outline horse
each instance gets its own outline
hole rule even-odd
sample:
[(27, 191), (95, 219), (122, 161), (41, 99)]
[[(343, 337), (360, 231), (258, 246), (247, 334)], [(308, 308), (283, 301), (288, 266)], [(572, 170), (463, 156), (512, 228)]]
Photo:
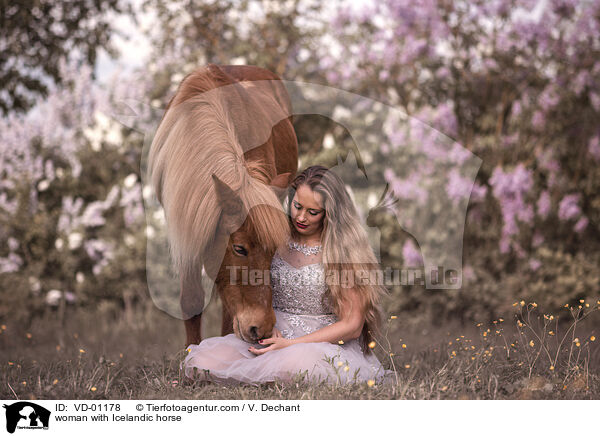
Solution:
[[(148, 156), (148, 178), (159, 202), (164, 209), (170, 256), (179, 273), (180, 287), (180, 304), (186, 332), (186, 346), (202, 341), (201, 320), (205, 294), (201, 284), (202, 270), (212, 279), (223, 304), (221, 335), (232, 333), (249, 343), (271, 336), (275, 321), (270, 280), (245, 281), (242, 273), (254, 270), (268, 274), (272, 257), (277, 247), (286, 242), (290, 232), (288, 218), (281, 206), (281, 201), (298, 168), (298, 144), (292, 121), (290, 98), (279, 77), (270, 71), (255, 66), (223, 65), (208, 64), (185, 76), (167, 106), (152, 142)], [(252, 81), (268, 80), (268, 87), (253, 87)]]

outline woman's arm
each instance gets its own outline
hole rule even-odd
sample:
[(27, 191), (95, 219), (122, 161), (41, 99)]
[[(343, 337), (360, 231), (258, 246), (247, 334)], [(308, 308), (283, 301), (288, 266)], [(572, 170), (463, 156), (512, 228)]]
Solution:
[(322, 342), (328, 342), (336, 344), (341, 340), (345, 341), (358, 338), (361, 334), (365, 318), (361, 304), (360, 296), (353, 288), (348, 293), (348, 297), (346, 301), (341, 302), (340, 313), (341, 311), (341, 319), (336, 322), (309, 334), (291, 339), (292, 344), (297, 343)]
[(274, 336), (258, 342), (270, 346), (260, 349), (250, 346), (248, 350), (257, 355), (263, 354), (269, 351), (283, 348), (298, 343), (323, 342), (328, 342), (338, 344), (340, 340), (348, 340), (358, 338), (361, 334), (365, 318), (364, 315), (360, 297), (356, 291), (349, 290), (347, 300), (340, 303), (341, 319), (333, 324), (324, 327), (312, 333), (297, 338), (289, 339)]

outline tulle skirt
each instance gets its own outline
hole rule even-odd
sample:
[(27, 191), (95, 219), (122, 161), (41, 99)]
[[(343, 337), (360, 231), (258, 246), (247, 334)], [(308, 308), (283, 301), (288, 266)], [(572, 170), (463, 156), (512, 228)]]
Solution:
[[(233, 334), (224, 336), (207, 338), (196, 345), (190, 345), (186, 356), (182, 364), (182, 369), (187, 377), (198, 380), (207, 380), (222, 384), (230, 385), (244, 383), (256, 386), (263, 383), (276, 381), (284, 383), (302, 381), (314, 383), (340, 384), (359, 383), (371, 380), (378, 384), (395, 382), (394, 372), (385, 369), (377, 358), (372, 352), (364, 356), (357, 338), (341, 345), (325, 342), (303, 343), (294, 344), (282, 349), (270, 351), (258, 356), (247, 350), (252, 344), (240, 339)], [(334, 322), (331, 315), (298, 315), (275, 310), (276, 326), (287, 339), (305, 335)]]

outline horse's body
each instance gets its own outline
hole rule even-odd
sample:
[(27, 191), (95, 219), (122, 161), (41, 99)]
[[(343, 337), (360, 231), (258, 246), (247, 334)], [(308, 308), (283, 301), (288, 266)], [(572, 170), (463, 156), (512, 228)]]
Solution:
[(242, 339), (252, 342), (271, 334), (275, 319), (271, 304), (271, 289), (269, 283), (243, 283), (240, 266), (268, 272), (273, 253), (289, 234), (288, 220), (277, 198), (297, 171), (297, 141), (291, 120), (291, 104), (284, 86), (270, 81), (267, 93), (251, 84), (258, 80), (280, 80), (275, 74), (254, 66), (218, 66), (210, 64), (186, 76), (168, 105), (150, 149), (148, 171), (152, 185), (165, 212), (171, 255), (180, 273), (181, 295), (180, 302), (186, 328), (187, 344), (201, 342), (201, 314), (204, 307), (204, 291), (201, 285), (202, 266), (214, 281), (223, 303), (222, 335), (233, 332)]

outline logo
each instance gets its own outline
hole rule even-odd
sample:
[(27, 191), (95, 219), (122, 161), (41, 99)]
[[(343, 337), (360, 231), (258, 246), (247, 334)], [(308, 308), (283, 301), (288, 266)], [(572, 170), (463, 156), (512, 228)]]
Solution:
[(22, 401), (9, 405), (2, 405), (6, 410), (6, 426), (8, 433), (14, 433), (16, 429), (48, 429), (50, 416), (51, 412), (43, 407), (31, 402)]

